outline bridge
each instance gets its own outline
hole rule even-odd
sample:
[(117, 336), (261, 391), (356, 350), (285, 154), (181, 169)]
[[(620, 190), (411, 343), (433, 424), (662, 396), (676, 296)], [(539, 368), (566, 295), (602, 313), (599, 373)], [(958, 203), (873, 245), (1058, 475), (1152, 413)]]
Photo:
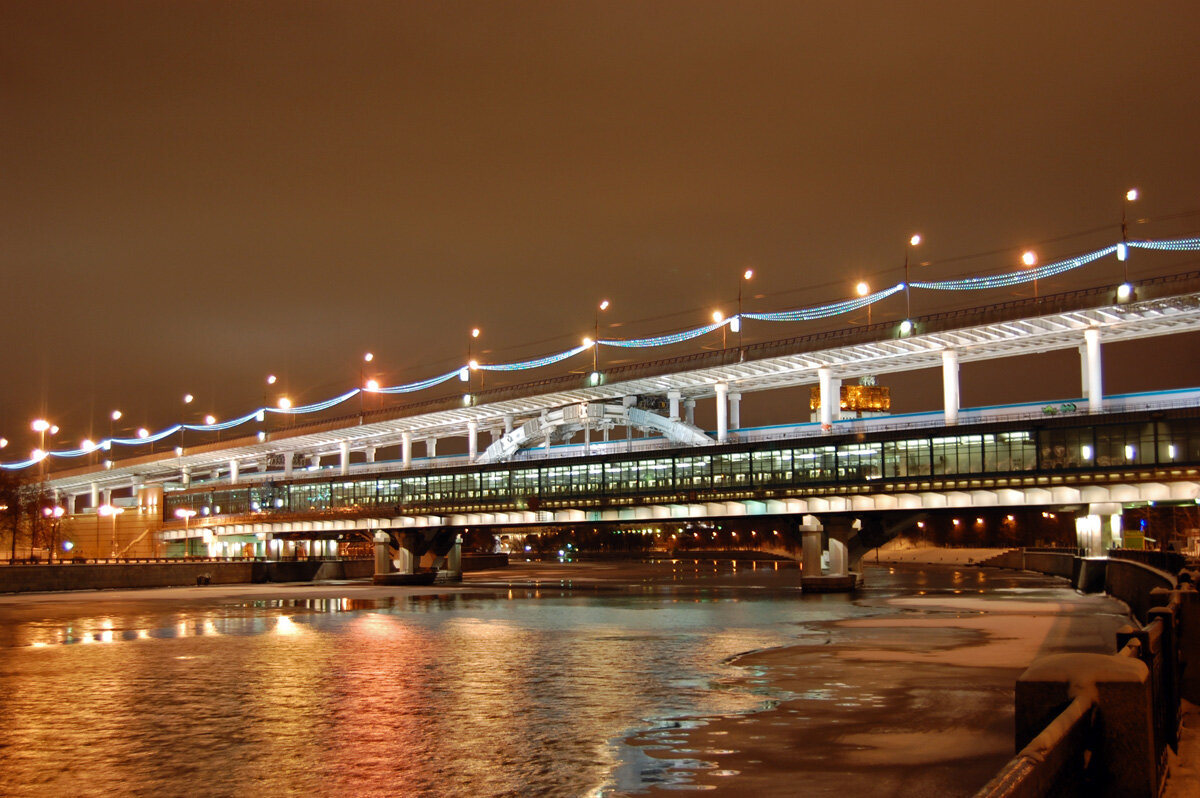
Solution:
[[(1200, 272), (1143, 282), (1135, 293), (1098, 288), (889, 323), (729, 348), (435, 399), (52, 472), (46, 482), (75, 514), (109, 505), (121, 491), (145, 513), (165, 519), (162, 540), (177, 544), (190, 539), (216, 554), (251, 547), (263, 555), (295, 538), (311, 540), (311, 552), (353, 531), (422, 531), (424, 541), (463, 527), (639, 521), (762, 515), (825, 520), (852, 549), (922, 511), (957, 507), (1078, 506), (1082, 542), (1098, 551), (1121, 535), (1112, 519), (1130, 502), (1195, 500), (1200, 494), (1200, 435), (1195, 422), (1200, 394), (1193, 390), (1115, 397), (1103, 395), (1102, 347), (1106, 343), (1200, 330)], [(960, 407), (959, 364), (1066, 349), (1080, 353), (1080, 396), (1051, 403), (968, 409)], [(940, 366), (944, 401), (938, 413), (844, 419), (836, 410), (843, 380)], [(818, 419), (765, 428), (743, 428), (739, 412), (742, 394), (815, 384), (820, 396)], [(715, 404), (716, 430), (700, 430), (693, 421), (696, 403), (710, 401)], [(438, 457), (437, 441), (465, 437), (465, 454)], [(425, 457), (414, 457), (413, 442), (424, 442)]]

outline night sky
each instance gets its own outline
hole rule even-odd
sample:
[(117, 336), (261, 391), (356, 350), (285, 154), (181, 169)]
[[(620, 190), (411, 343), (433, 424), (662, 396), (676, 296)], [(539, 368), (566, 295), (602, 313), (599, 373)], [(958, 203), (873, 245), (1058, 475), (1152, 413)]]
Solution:
[[(592, 331), (595, 304), (609, 298), (602, 335), (644, 335), (702, 324), (716, 307), (733, 313), (741, 271), (755, 269), (745, 309), (774, 311), (847, 297), (860, 278), (880, 287), (901, 281), (905, 242), (915, 230), (924, 234), (922, 278), (1014, 269), (1019, 251), (1035, 246), (1045, 261), (1115, 242), (1126, 188), (1138, 186), (1133, 237), (1195, 234), (1200, 227), (1200, 3), (752, 2), (91, 2), (0, 0), (0, 326), (0, 433), (13, 441), (0, 460), (22, 459), (36, 442), (28, 422), (41, 414), (62, 426), (61, 446), (108, 434), (108, 413), (120, 407), (126, 426), (163, 427), (212, 412), (223, 419), (263, 404), (269, 372), (296, 402), (324, 399), (357, 385), (363, 352), (376, 353), (367, 373), (391, 385), (440, 374), (465, 361), (469, 329), (480, 326), (481, 360), (508, 361), (566, 349)], [(1200, 385), (1199, 336), (1112, 348), (1106, 352), (1106, 390)], [(964, 366), (964, 405), (1079, 394), (1077, 355), (1045, 356), (1037, 380), (1012, 380), (1012, 368)], [(900, 410), (937, 406), (941, 376), (931, 372), (890, 378)], [(1115, 260), (1047, 285), (1043, 292), (1117, 279)], [(1185, 259), (1140, 254), (1133, 274), (1197, 268)], [(762, 397), (742, 410), (747, 425), (788, 420)], [(748, 326), (747, 341), (800, 334), (804, 325)], [(585, 357), (528, 376), (591, 369)], [(877, 307), (876, 318), (903, 318), (902, 299)], [(1027, 288), (970, 297), (970, 304), (1004, 301)], [(918, 312), (946, 307), (949, 299), (924, 294)]]

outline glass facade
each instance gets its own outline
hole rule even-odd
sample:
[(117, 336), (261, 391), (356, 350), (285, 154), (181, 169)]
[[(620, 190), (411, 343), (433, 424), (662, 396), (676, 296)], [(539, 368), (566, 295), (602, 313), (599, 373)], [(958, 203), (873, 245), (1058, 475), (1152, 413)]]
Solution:
[(829, 443), (810, 439), (680, 450), (672, 454), (660, 452), (409, 472), (399, 475), (195, 489), (165, 496), (165, 519), (172, 520), (175, 509), (189, 506), (203, 516), (260, 513), (307, 513), (353, 509), (389, 508), (395, 512), (525, 509), (570, 504), (634, 503), (640, 496), (675, 502), (766, 491), (864, 485), (876, 480), (910, 480), (1101, 471), (1130, 467), (1164, 467), (1200, 464), (1200, 420), (1183, 413), (1177, 418), (1151, 417), (1131, 423), (1090, 423), (1085, 415), (1069, 423), (1022, 428), (1009, 425), (975, 426), (950, 435), (944, 428), (926, 433)]

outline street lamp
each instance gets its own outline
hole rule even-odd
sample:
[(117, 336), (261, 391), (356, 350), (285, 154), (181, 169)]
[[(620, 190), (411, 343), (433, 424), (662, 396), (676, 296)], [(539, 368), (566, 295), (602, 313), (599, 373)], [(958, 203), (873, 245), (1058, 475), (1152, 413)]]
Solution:
[[(473, 357), (473, 343), (475, 339), (479, 338), (481, 332), (480, 328), (472, 328), (468, 342), (468, 359), (466, 369), (460, 373), (460, 379), (468, 384), (468, 396), (473, 395), (472, 376), (471, 372), (478, 370), (478, 363)], [(482, 375), (481, 377), (481, 388), (482, 386)]]
[[(117, 554), (117, 539), (116, 530), (117, 522), (116, 520), (117, 516), (125, 512), (125, 508), (108, 504), (99, 507), (97, 511), (100, 516), (109, 517), (112, 519), (111, 546), (111, 557), (115, 558)], [(100, 550), (99, 521), (97, 521), (97, 557)]]
[[(365, 385), (365, 364), (373, 361), (374, 357), (373, 352), (366, 352), (363, 356), (360, 366), (360, 371), (358, 387), (359, 387), (360, 415), (364, 413), (364, 404), (363, 389)], [(375, 382), (373, 379), (371, 382)]]
[[(1021, 262), (1026, 267), (1032, 267), (1036, 266), (1038, 259), (1037, 254), (1031, 250), (1026, 250), (1021, 256)], [(1036, 302), (1038, 298), (1038, 282), (1036, 276), (1033, 281), (1034, 289), (1034, 297)]]
[[(859, 281), (856, 286), (856, 292), (859, 297), (864, 297), (868, 296), (870, 292), (870, 285), (864, 281)], [(868, 327), (872, 324), (871, 318), (872, 310), (871, 302), (867, 304), (868, 316)]]
[(923, 241), (921, 234), (913, 234), (910, 238), (905, 250), (904, 269), (904, 277), (906, 308), (906, 320), (911, 330), (911, 310), (909, 268), (910, 270), (910, 256), (912, 249), (920, 245)]
[(51, 533), (48, 548), (48, 563), (52, 563), (58, 534), (61, 523), (61, 519), (65, 512), (63, 507), (56, 505), (54, 507), (43, 507), (43, 514), (50, 522)]
[[(1138, 188), (1131, 188), (1125, 194), (1122, 206), (1121, 233), (1121, 241), (1117, 249), (1118, 259), (1123, 263), (1123, 287), (1129, 285), (1128, 268), (1127, 220), (1128, 210), (1131, 203), (1139, 199), (1140, 194)], [(1127, 294), (1130, 289), (1126, 289)]]
[(174, 513), (177, 518), (183, 518), (185, 525), (185, 557), (190, 555), (190, 538), (188, 532), (190, 519), (197, 514), (196, 510), (188, 508), (177, 508)]
[(595, 313), (595, 318), (593, 344), (593, 365), (592, 380), (594, 384), (598, 384), (598, 353), (600, 337), (599, 334), (599, 316), (601, 312), (605, 311), (609, 308), (610, 304), (609, 300), (603, 299), (599, 304)]
[(743, 288), (746, 283), (751, 280), (754, 274), (754, 270), (748, 268), (743, 273), (742, 278), (739, 282), (738, 287), (738, 298), (737, 315), (731, 323), (732, 328), (738, 335), (739, 361), (742, 356), (742, 310)]

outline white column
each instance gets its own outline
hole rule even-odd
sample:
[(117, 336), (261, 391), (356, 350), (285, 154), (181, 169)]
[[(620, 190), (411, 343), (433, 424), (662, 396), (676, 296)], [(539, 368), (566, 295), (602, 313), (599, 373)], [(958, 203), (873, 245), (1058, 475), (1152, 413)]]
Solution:
[(836, 397), (834, 395), (832, 371), (827, 367), (818, 368), (820, 407), (819, 418), (822, 429), (826, 431), (831, 431), (834, 418), (834, 405), (840, 406), (840, 396)]
[(1088, 410), (1092, 413), (1098, 413), (1102, 411), (1102, 377), (1100, 332), (1098, 328), (1089, 328), (1084, 332), (1085, 337), (1087, 369), (1086, 394), (1088, 402)]
[(77, 494), (72, 494), (67, 497), (67, 505), (66, 509), (67, 513), (74, 515), (76, 512), (76, 504)]
[(90, 486), (90, 499), (91, 507), (94, 509), (100, 506), (99, 495), (99, 488), (97, 484), (93, 482)]
[(590, 456), (590, 431), (591, 427), (590, 420), (585, 418), (583, 433), (584, 433), (584, 456)]
[(309, 455), (309, 464), (312, 469), (317, 470), (320, 468), (321, 461), (321, 457), (319, 454)]
[(478, 429), (476, 420), (469, 420), (467, 424), (468, 450), (468, 454), (469, 462), (474, 462), (477, 458), (478, 450)]
[(1081, 374), (1081, 392), (1080, 396), (1087, 398), (1089, 394), (1088, 356), (1086, 343), (1079, 345), (1078, 349), (1080, 358)]
[(339, 471), (340, 475), (347, 475), (349, 471), (350, 459), (350, 447), (348, 441), (343, 441), (339, 443)]
[(376, 460), (376, 446), (367, 446), (365, 449), (365, 456), (366, 462), (370, 463), (374, 463)]
[(437, 438), (425, 438), (426, 457), (431, 459), (436, 457)]
[(293, 464), (294, 454), (291, 452), (285, 452), (283, 456), (284, 458), (283, 464), (284, 478), (290, 480), (293, 475)]
[(102, 492), (102, 503), (105, 505), (112, 505), (112, 492), (111, 488), (105, 488)]
[(235, 484), (238, 482), (239, 470), (239, 465), (237, 459), (231, 459), (229, 463), (230, 484)]
[(693, 398), (689, 398), (684, 401), (685, 422), (690, 425), (695, 425), (694, 413), (696, 404), (696, 400)]
[[(190, 485), (190, 479), (191, 477), (190, 468), (185, 466), (186, 467), (181, 468), (181, 483), (184, 488), (188, 488)], [(94, 498), (93, 499), (93, 506), (95, 506)], [(92, 496), (94, 497), (94, 491)]]
[(511, 414), (507, 414), (503, 416), (504, 430), (505, 434), (511, 433), (514, 428), (514, 416)]
[(822, 537), (823, 527), (815, 516), (805, 515), (798, 526), (802, 542), (802, 578), (818, 577), (822, 575), (821, 563), (823, 550), (822, 543)]
[(412, 460), (412, 436), (410, 431), (403, 431), (402, 436), (401, 452), (402, 458), (402, 468), (410, 468)]
[(728, 396), (728, 385), (724, 383), (715, 384), (716, 400), (717, 442), (722, 443), (726, 442), (728, 438), (728, 425), (727, 421), (728, 409), (727, 394)]
[(681, 391), (668, 391), (667, 395), (669, 402), (669, 419), (676, 422), (680, 420), (680, 409)]
[(960, 406), (959, 373), (959, 364), (957, 351), (948, 349), (942, 351), (943, 367), (944, 409), (946, 425), (956, 425)]
[(732, 392), (728, 395), (729, 407), (729, 426), (731, 430), (737, 430), (741, 428), (740, 417), (740, 408), (741, 394), (738, 392)]

